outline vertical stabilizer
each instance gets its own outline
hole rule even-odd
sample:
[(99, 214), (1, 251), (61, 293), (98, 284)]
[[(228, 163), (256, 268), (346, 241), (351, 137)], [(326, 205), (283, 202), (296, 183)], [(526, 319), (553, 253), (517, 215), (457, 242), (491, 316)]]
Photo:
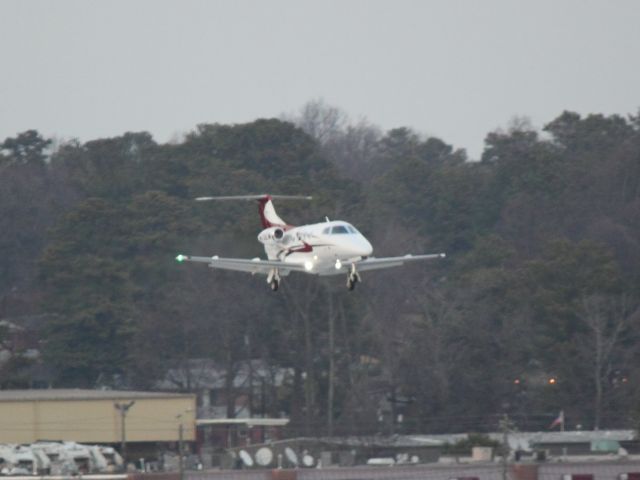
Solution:
[(276, 226), (281, 227), (285, 227), (288, 225), (277, 214), (274, 207), (271, 196), (267, 195), (259, 199), (259, 212), (263, 228), (268, 228)]

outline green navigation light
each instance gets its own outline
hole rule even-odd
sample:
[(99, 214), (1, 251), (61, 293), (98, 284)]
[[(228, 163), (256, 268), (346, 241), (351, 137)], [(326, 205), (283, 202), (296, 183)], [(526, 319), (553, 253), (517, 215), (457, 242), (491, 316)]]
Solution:
[(180, 254), (176, 256), (176, 260), (179, 262), (183, 262), (186, 258), (184, 255)]

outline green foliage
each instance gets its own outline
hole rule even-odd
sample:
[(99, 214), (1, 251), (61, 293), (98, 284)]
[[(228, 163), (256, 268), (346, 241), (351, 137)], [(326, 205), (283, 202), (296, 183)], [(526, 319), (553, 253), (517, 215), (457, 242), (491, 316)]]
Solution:
[(585, 152), (602, 154), (613, 149), (619, 148), (627, 139), (635, 133), (633, 125), (617, 114), (609, 117), (600, 114), (590, 115), (583, 119), (578, 114), (565, 111), (562, 115), (545, 126), (544, 130), (552, 134), (555, 141), (570, 152), (581, 153)]
[(52, 242), (43, 255), (41, 270), (47, 289), (46, 305), (60, 316), (49, 327), (49, 339), (46, 352), (50, 359), (61, 371), (61, 381), (78, 381), (88, 385), (100, 375), (111, 375), (124, 372), (129, 365), (128, 352), (134, 336), (140, 332), (140, 318), (148, 305), (158, 300), (158, 290), (170, 280), (173, 263), (171, 252), (175, 252), (181, 240), (195, 233), (197, 223), (184, 202), (161, 193), (151, 191), (133, 197), (128, 205), (116, 204), (107, 200), (92, 198), (80, 204), (66, 216), (57, 228)]
[(564, 240), (556, 240), (548, 244), (539, 259), (529, 262), (526, 266), (529, 286), (535, 308), (539, 312), (541, 323), (549, 328), (549, 334), (556, 342), (564, 333), (569, 336), (574, 325), (571, 319), (575, 314), (578, 302), (584, 297), (597, 293), (610, 293), (619, 292), (622, 286), (622, 278), (612, 255), (604, 246), (585, 240), (577, 244)]
[(0, 157), (0, 167), (2, 164), (25, 165), (43, 165), (46, 158), (45, 150), (51, 145), (52, 141), (44, 138), (35, 130), (29, 130), (18, 134), (16, 138), (7, 137), (1, 145), (0, 143), (0, 150), (6, 151), (6, 156)]
[[(417, 230), (431, 240), (431, 244), (453, 253), (469, 248), (476, 235), (483, 231), (490, 219), (482, 209), (478, 208), (479, 200), (483, 198), (485, 186), (482, 180), (484, 173), (481, 167), (460, 163), (458, 155), (451, 154), (452, 148), (432, 138), (421, 144), (413, 137), (406, 139), (406, 132), (403, 138), (410, 144), (403, 147), (397, 145), (399, 138), (392, 137), (394, 149), (385, 144), (385, 155), (395, 164), (388, 169), (387, 173), (376, 180), (370, 192), (371, 205), (382, 213), (379, 218), (395, 217), (403, 225)], [(391, 141), (385, 137), (382, 141)]]

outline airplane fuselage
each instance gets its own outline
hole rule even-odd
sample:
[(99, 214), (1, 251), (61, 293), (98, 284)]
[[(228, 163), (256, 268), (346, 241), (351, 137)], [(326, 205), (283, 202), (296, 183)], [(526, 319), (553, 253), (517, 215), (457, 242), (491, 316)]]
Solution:
[(372, 254), (373, 249), (369, 241), (349, 223), (342, 221), (329, 221), (296, 227), (283, 227), (275, 226), (264, 229), (258, 236), (258, 241), (264, 245), (266, 254), (269, 259), (282, 261), (284, 270), (288, 264), (302, 265), (308, 273), (323, 275), (333, 275), (342, 273), (346, 270), (349, 263), (366, 258)]

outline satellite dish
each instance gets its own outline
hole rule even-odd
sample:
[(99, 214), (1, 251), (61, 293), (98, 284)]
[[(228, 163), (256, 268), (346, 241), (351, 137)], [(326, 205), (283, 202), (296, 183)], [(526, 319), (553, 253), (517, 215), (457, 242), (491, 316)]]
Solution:
[(252, 467), (254, 464), (253, 460), (250, 454), (245, 450), (240, 450), (239, 455), (239, 456), (244, 464), (244, 465), (248, 467)]
[(285, 456), (289, 462), (295, 466), (298, 466), (298, 457), (294, 450), (287, 446), (284, 450)]
[(266, 447), (261, 447), (263, 448), (258, 449), (255, 455), (256, 462), (261, 466), (267, 466), (271, 464), (273, 460), (274, 456), (272, 450)]
[(303, 465), (307, 467), (311, 467), (314, 465), (315, 461), (314, 457), (308, 454), (304, 454), (303, 457), (302, 462), (303, 460)]

